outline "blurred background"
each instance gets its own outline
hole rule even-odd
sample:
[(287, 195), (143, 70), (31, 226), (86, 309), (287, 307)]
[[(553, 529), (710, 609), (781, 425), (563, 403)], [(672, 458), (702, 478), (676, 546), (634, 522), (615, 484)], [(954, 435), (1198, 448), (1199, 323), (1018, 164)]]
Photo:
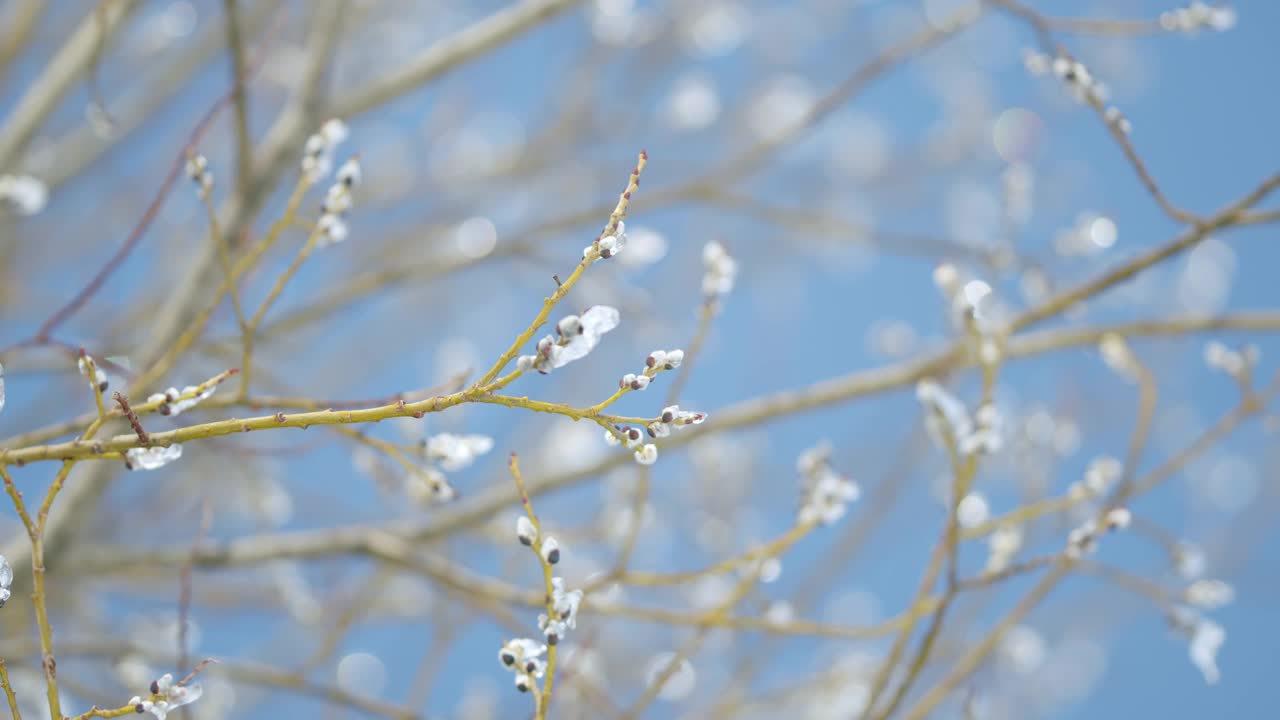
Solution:
[[(186, 673), (200, 658), (217, 658), (184, 717), (533, 717), (495, 656), (505, 638), (537, 635), (537, 609), (504, 592), (541, 593), (541, 570), (513, 533), (520, 506), (505, 460), (516, 451), (534, 490), (534, 509), (564, 545), (560, 571), (574, 588), (606, 578), (635, 533), (629, 566), (639, 573), (697, 571), (786, 533), (799, 505), (798, 455), (827, 440), (833, 465), (863, 489), (846, 517), (803, 538), (730, 609), (746, 623), (701, 629), (692, 620), (734, 595), (738, 573), (703, 573), (660, 588), (611, 581), (591, 593), (561, 655), (552, 718), (861, 717), (895, 633), (882, 625), (910, 606), (948, 512), (948, 457), (926, 435), (914, 381), (933, 374), (973, 410), (979, 398), (979, 373), (938, 356), (959, 339), (951, 297), (934, 283), (940, 264), (990, 289), (983, 310), (999, 324), (1172, 239), (1193, 225), (1156, 203), (1102, 116), (1027, 54), (1062, 51), (1086, 65), (1132, 129), (1127, 139), (1175, 208), (1208, 219), (1280, 169), (1280, 104), (1272, 91), (1280, 6), (1261, 0), (1235, 2), (1233, 27), (1185, 29), (1169, 19), (1173, 1), (769, 0), (315, 0), (8, 0), (0, 5), (0, 172), (14, 188), (0, 205), (0, 344), (7, 396), (0, 424), (2, 449), (73, 439), (94, 409), (75, 364), (78, 347), (104, 360), (110, 382), (137, 399), (241, 365), (241, 334), (230, 302), (218, 301), (207, 324), (148, 387), (134, 387), (216, 299), (222, 275), (205, 208), (181, 170), (188, 144), (208, 158), (219, 230), (239, 258), (286, 213), (307, 136), (332, 116), (351, 127), (338, 159), (357, 152), (364, 172), (343, 242), (315, 251), (264, 318), (254, 348), (253, 402), (233, 403), (235, 379), (183, 417), (147, 417), (149, 430), (277, 412), (272, 397), (371, 406), (392, 395), (477, 379), (530, 321), (604, 225), (642, 148), (650, 159), (628, 212), (626, 252), (591, 267), (551, 319), (596, 304), (617, 306), (623, 320), (590, 356), (547, 376), (523, 376), (505, 392), (584, 408), (605, 399), (650, 350), (704, 344), (683, 373), (680, 406), (711, 413), (648, 469), (606, 445), (597, 425), (492, 404), (342, 431), (283, 429), (186, 443), (181, 461), (147, 473), (105, 460), (77, 465), (55, 507), (46, 561), (64, 712), (120, 706), (162, 672)], [(1110, 537), (1008, 633), (932, 716), (990, 718), (1266, 716), (1280, 701), (1271, 661), (1280, 632), (1277, 417), (1258, 413), (1130, 503), (1134, 527)], [(1237, 379), (1205, 363), (1206, 342), (1258, 348), (1257, 384), (1271, 382), (1280, 326), (1274, 197), (1254, 222), (1229, 227), (1026, 331), (994, 384), (1004, 448), (981, 461), (968, 507), (979, 522), (1067, 492), (1098, 456), (1125, 457), (1139, 413), (1137, 385), (1108, 367), (1096, 349), (1100, 329), (1118, 327), (1156, 382), (1156, 408), (1138, 476), (1176, 457), (1240, 403)], [(10, 508), (0, 527), (16, 579), (0, 618), (0, 649), (26, 717), (46, 717), (25, 532)], [(910, 710), (1040, 579), (1035, 571), (961, 593), (902, 712)], [(486, 434), (494, 450), (448, 477), (460, 496), (450, 503), (414, 503), (413, 480), (378, 444), (407, 448), (438, 433)], [(1226, 628), (1218, 684), (1208, 685), (1171, 620), (1197, 576), (1230, 582), (1236, 601), (1206, 614)], [(256, 308), (305, 241), (327, 181), (238, 285), (246, 308)], [(1020, 559), (1058, 552), (1096, 504), (1084, 501), (1026, 522)], [(737, 283), (702, 330), (703, 246), (716, 239), (738, 263)], [(657, 416), (675, 376), (617, 402), (620, 415)], [(10, 468), (29, 505), (43, 496), (57, 463)], [(981, 574), (989, 548), (982, 537), (961, 544), (960, 576)], [(688, 658), (650, 699), (655, 667), (684, 647)], [(369, 549), (373, 536), (393, 538), (395, 551)]]

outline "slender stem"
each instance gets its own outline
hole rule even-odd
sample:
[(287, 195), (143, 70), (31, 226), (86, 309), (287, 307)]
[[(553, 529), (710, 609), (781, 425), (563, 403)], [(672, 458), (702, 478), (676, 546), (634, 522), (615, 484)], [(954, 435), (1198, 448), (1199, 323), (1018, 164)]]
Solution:
[[(506, 366), (514, 359), (521, 349), (547, 320), (551, 312), (581, 278), (586, 269), (601, 257), (593, 245), (592, 250), (587, 253), (567, 279), (560, 283), (555, 291), (543, 301), (542, 308), (532, 322), (474, 385), (472, 389), (477, 389), (493, 381)], [(647, 154), (642, 151), (630, 176), (627, 186), (610, 216), (601, 237), (608, 235), (616, 231), (618, 224), (625, 215), (632, 193), (638, 189), (640, 175), (647, 164)]]
[[(648, 683), (644, 693), (622, 716), (626, 720), (635, 720), (658, 697), (666, 683), (671, 679), (685, 661), (697, 651), (716, 622), (728, 616), (731, 610), (748, 595), (755, 585), (759, 577), (758, 566), (740, 580), (726, 599), (708, 612), (701, 613), (700, 617), (706, 621), (700, 628), (698, 633), (681, 645), (663, 667)], [(802, 537), (816, 526), (812, 523), (807, 523), (796, 527), (795, 539)]]
[(252, 140), (249, 129), (247, 92), (245, 86), (248, 75), (245, 50), (239, 16), (238, 0), (224, 0), (224, 9), (227, 41), (232, 69), (236, 151), (236, 194), (240, 201), (240, 206), (244, 208), (248, 191), (252, 181)]
[(692, 371), (692, 367), (702, 350), (710, 330), (711, 325), (717, 311), (717, 300), (708, 298), (704, 300), (700, 307), (698, 323), (697, 328), (685, 353), (684, 360), (668, 390), (665, 400), (665, 405), (673, 405), (677, 403), (684, 387)]
[[(979, 669), (1007, 631), (1025, 617), (1076, 564), (1061, 557), (1054, 565), (1051, 573), (1043, 578), (1011, 611), (990, 630), (985, 638), (972, 646), (950, 666), (949, 671), (904, 715), (909, 720), (921, 720), (931, 715), (944, 700), (973, 673)], [(1121, 484), (1108, 506), (1148, 491), (1175, 474), (1235, 429), (1246, 419), (1263, 411), (1266, 405), (1280, 390), (1280, 373), (1275, 380), (1261, 395), (1246, 397), (1236, 409), (1222, 418), (1188, 446), (1161, 465), (1142, 476)], [(1145, 443), (1150, 428), (1140, 422), (1130, 441), (1130, 459), (1136, 458)]]
[[(875, 717), (884, 720), (889, 717), (903, 700), (923, 667), (939, 635), (945, 615), (958, 590), (959, 503), (968, 493), (978, 468), (978, 453), (960, 454), (958, 446), (959, 439), (945, 432), (943, 439), (952, 462), (953, 476), (948, 514), (941, 537), (930, 560), (930, 565), (917, 593), (915, 604), (923, 601), (930, 593), (944, 561), (948, 570), (946, 587), (941, 600), (937, 603), (917, 653), (907, 665), (907, 674), (881, 712), (875, 714), (875, 707), (878, 696), (884, 690), (914, 628), (914, 623), (908, 623), (896, 639), (889, 655), (877, 674), (863, 717)], [(996, 364), (984, 364), (982, 368), (983, 382), (980, 404), (985, 405), (992, 401), (997, 369)], [(983, 338), (975, 336), (970, 338), (981, 343)]]
[(953, 666), (951, 672), (919, 701), (916, 706), (907, 711), (907, 720), (922, 720), (930, 715), (962, 679), (967, 677), (981, 665), (1008, 631), (1026, 616), (1070, 570), (1070, 563), (1059, 561), (1050, 574), (1045, 576), (978, 644), (971, 647)]
[[(239, 294), (236, 284), (236, 275), (234, 271), (227, 239), (224, 235), (220, 227), (215, 209), (208, 194), (202, 194), (202, 201), (206, 211), (210, 229), (211, 240), (215, 243), (224, 276), (224, 284), (229, 294), (237, 322), (243, 337), (248, 331), (248, 326)], [(228, 4), (234, 4), (234, 0), (228, 0)]]
[[(549, 621), (556, 617), (553, 596), (554, 590), (551, 564), (543, 557), (542, 548), (545, 536), (527, 494), (519, 467), (519, 457), (513, 452), (510, 457), (509, 468), (518, 489), (523, 507), (536, 532), (536, 536), (531, 548), (537, 557), (543, 572), (545, 591), (545, 610)], [(540, 694), (535, 695), (536, 701), (535, 720), (545, 720), (550, 702), (556, 666), (557, 644), (551, 644), (548, 649), (548, 655), (543, 688)]]
[(97, 377), (97, 367), (93, 358), (82, 351), (81, 358), (84, 364), (84, 373), (88, 381), (95, 403), (99, 423), (105, 419), (106, 411), (102, 396), (103, 389), (100, 386)]
[(89, 720), (93, 718), (115, 718), (126, 717), (137, 714), (136, 706), (132, 705), (127, 705), (118, 708), (108, 709), (94, 707), (87, 711), (70, 719), (73, 720)]
[(1009, 333), (1022, 330), (1062, 313), (1081, 302), (1134, 277), (1144, 270), (1190, 249), (1201, 243), (1215, 231), (1235, 224), (1259, 201), (1280, 186), (1280, 173), (1267, 178), (1252, 191), (1211, 218), (1185, 231), (1170, 242), (1123, 262), (1083, 283), (1055, 294), (1044, 302), (1014, 318), (1009, 325)]
[(16, 511), (20, 518), (29, 537), (34, 541), (36, 534), (36, 527), (29, 515), (24, 503), (22, 493), (18, 491), (14, 482), (7, 469), (2, 465), (0, 465), (0, 478), (3, 478), (3, 482), (7, 493), (13, 501)]
[[(48, 700), (51, 714), (55, 718), (62, 718), (56, 675), (56, 661), (53, 654), (52, 631), (47, 606), (46, 576), (44, 562), (44, 536), (53, 502), (64, 487), (66, 479), (77, 461), (68, 459), (63, 464), (50, 487), (38, 511), (32, 545), (33, 592), (32, 601), (37, 617), (42, 654), (42, 665), (46, 678)], [(91, 440), (105, 420), (101, 417), (87, 429), (82, 437), (84, 441)]]
[(184, 331), (170, 344), (156, 362), (134, 381), (134, 386), (143, 387), (154, 384), (170, 370), (180, 357), (202, 334), (210, 316), (220, 303), (223, 296), (231, 290), (230, 281), (236, 280), (252, 269), (266, 252), (275, 245), (284, 230), (291, 225), (311, 184), (304, 173), (295, 185), (282, 216), (274, 222), (262, 240), (254, 246), (235, 264), (231, 278), (225, 278), (214, 298), (186, 327)]
[[(1261, 311), (1245, 311), (1221, 316), (1181, 316), (1084, 327), (1067, 327), (1028, 332), (1009, 339), (1006, 349), (1009, 360), (1024, 359), (1075, 347), (1095, 344), (1107, 335), (1117, 335), (1127, 338), (1166, 337), (1213, 331), (1241, 331), (1272, 332), (1280, 329), (1280, 313)], [(223, 396), (205, 401), (205, 408), (247, 407), (313, 410), (381, 404), (378, 400), (358, 401), (275, 396), (259, 396), (240, 399), (232, 396)], [(14, 448), (43, 443), (81, 428), (93, 419), (92, 415), (82, 415), (6, 438), (0, 445)], [(514, 371), (486, 387), (486, 391), (506, 386), (522, 373)], [(963, 531), (966, 539), (991, 532), (995, 527), (988, 522), (985, 530), (970, 528)], [(388, 402), (433, 393), (422, 391), (396, 394), (381, 402)], [(897, 383), (903, 384), (919, 378), (895, 376)], [(966, 366), (958, 363), (937, 371), (958, 370)], [(118, 416), (118, 409), (108, 410), (108, 417)], [(140, 413), (145, 406), (134, 406)], [(868, 371), (860, 371), (859, 375), (866, 375)], [(869, 371), (879, 375), (884, 371)], [(842, 396), (830, 400), (848, 399)], [(440, 388), (434, 392), (447, 392)]]
[(254, 336), (266, 313), (282, 293), (285, 287), (313, 252), (324, 234), (317, 228), (312, 230), (303, 246), (283, 273), (281, 273), (249, 322), (244, 334), (244, 341), (241, 366), (242, 376), (240, 387), (240, 397), (247, 396), (251, 377), (251, 360)]
[(792, 527), (788, 531), (771, 541), (738, 555), (699, 570), (674, 573), (654, 573), (632, 572), (623, 575), (616, 579), (629, 585), (651, 587), (681, 584), (695, 581), (707, 576), (727, 573), (753, 561), (776, 556), (784, 552), (815, 528), (815, 523), (804, 523)]
[(630, 391), (630, 387), (624, 387), (617, 390), (606, 399), (594, 406), (588, 408), (587, 412), (597, 414), (602, 410), (615, 402)]
[(21, 720), (21, 716), (16, 697), (10, 683), (6, 665), (2, 657), (0, 660), (0, 686), (2, 686), (9, 705), (13, 720)]
[(626, 535), (620, 548), (612, 571), (607, 574), (600, 584), (604, 585), (604, 580), (617, 580), (627, 574), (643, 525), (643, 513), (649, 497), (651, 481), (651, 473), (650, 466), (640, 465), (630, 508), (630, 514)]

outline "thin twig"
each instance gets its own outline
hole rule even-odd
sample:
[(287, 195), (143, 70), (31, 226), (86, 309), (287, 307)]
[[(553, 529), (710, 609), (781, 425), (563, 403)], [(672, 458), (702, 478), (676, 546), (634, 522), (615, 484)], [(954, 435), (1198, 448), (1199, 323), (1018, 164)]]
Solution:
[(150, 447), (151, 441), (138, 416), (130, 406), (128, 399), (121, 392), (115, 392), (113, 396), (120, 408), (122, 413), (128, 421), (134, 431), (138, 441), (138, 446), (143, 448)]
[(21, 720), (21, 715), (16, 697), (10, 683), (7, 668), (3, 659), (4, 658), (0, 658), (0, 686), (2, 686), (7, 699), (13, 720)]
[[(537, 558), (543, 572), (546, 616), (550, 621), (557, 616), (553, 597), (554, 591), (552, 569), (551, 564), (544, 555), (543, 550), (545, 535), (525, 490), (517, 454), (512, 452), (509, 461), (509, 469), (517, 488), (526, 514), (533, 525), (536, 534), (530, 546)], [(549, 643), (543, 688), (536, 698), (535, 720), (545, 720), (548, 712), (556, 669), (557, 643)]]

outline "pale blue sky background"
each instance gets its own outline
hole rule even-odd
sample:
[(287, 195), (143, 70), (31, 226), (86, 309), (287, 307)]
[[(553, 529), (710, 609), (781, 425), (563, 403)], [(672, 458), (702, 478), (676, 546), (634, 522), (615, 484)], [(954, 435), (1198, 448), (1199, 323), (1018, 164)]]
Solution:
[[(701, 205), (646, 209), (644, 190), (675, 185), (744, 143), (741, 127), (676, 134), (652, 119), (672, 82), (643, 74), (655, 57), (633, 52), (582, 54), (589, 16), (577, 10), (435, 85), (352, 123), (351, 147), (388, 164), (365, 162), (372, 181), (407, 147), (412, 196), (356, 210), (351, 241), (317, 258), (279, 305), (293, 309), (353, 268), (387, 262), (361, 240), (381, 229), (483, 213), (494, 220), (500, 244), (521, 240), (523, 227), (613, 198), (640, 147), (652, 158), (630, 222), (664, 235), (670, 252), (651, 269), (601, 273), (575, 290), (565, 310), (605, 302), (621, 305), (624, 325), (571, 373), (522, 379), (512, 392), (578, 404), (592, 404), (646, 350), (683, 343), (692, 331), (702, 243), (719, 236), (740, 260), (742, 276), (694, 369), (683, 405), (711, 411), (748, 398), (891, 362), (868, 341), (868, 329), (887, 318), (909, 322), (928, 347), (949, 332), (928, 260), (862, 252)], [(1265, 718), (1280, 704), (1274, 673), (1280, 622), (1275, 439), (1254, 422), (1132, 510), (1209, 550), (1211, 573), (1236, 585), (1238, 602), (1212, 615), (1227, 628), (1220, 685), (1208, 688), (1187, 658), (1186, 646), (1149, 603), (1085, 577), (1068, 580), (1032, 622), (1050, 646), (1050, 669), (1084, 688), (1046, 717)], [(875, 86), (780, 157), (777, 166), (736, 187), (789, 207), (812, 207), (893, 230), (950, 235), (957, 186), (998, 191), (1003, 162), (990, 145), (959, 167), (920, 181), (895, 159), (903, 177), (850, 184), (812, 170), (847, 138), (834, 131), (855, 112), (873, 116), (890, 134), (897, 159), (910, 154), (946, 115), (937, 87), (968, 79), (938, 71), (973, 68), (985, 79), (985, 104), (994, 115), (1015, 106), (1035, 112), (1043, 126), (1028, 160), (1038, 174), (1034, 215), (1019, 235), (1019, 250), (1050, 261), (1052, 237), (1086, 209), (1111, 216), (1119, 229), (1117, 247), (1094, 259), (1053, 261), (1053, 278), (1067, 285), (1171, 237), (1176, 229), (1157, 209), (1095, 115), (1066, 101), (1053, 80), (1028, 77), (1019, 55), (1034, 39), (1022, 26), (997, 17)], [(1114, 101), (1133, 122), (1133, 141), (1170, 198), (1196, 212), (1210, 212), (1280, 169), (1280, 103), (1274, 90), (1280, 5), (1266, 0), (1239, 1), (1240, 26), (1226, 34), (1164, 35), (1114, 42), (1066, 37), (1068, 48), (1114, 86)], [(422, 386), (457, 371), (467, 355), (485, 365), (531, 317), (552, 272), (567, 273), (599, 221), (539, 240), (540, 262), (487, 262), (452, 281), (402, 288), (334, 315), (322, 330), (299, 334), (287, 386), (322, 397), (362, 397)], [(920, 414), (911, 392), (896, 392), (723, 437), (710, 465), (730, 474), (744, 459), (758, 469), (739, 499), (748, 509), (737, 545), (785, 531), (794, 513), (794, 456), (821, 437), (836, 443), (836, 464), (870, 488), (891, 467)], [(186, 133), (224, 82), (220, 66), (84, 178), (56, 196), (47, 213), (22, 225), (27, 261), (64, 252), (64, 216), (103, 213), (101, 244), (52, 276), (30, 314), (0, 310), (0, 345), (22, 338), (122, 240)], [(590, 147), (547, 171), (576, 192), (543, 192), (536, 186), (456, 187), (430, 169), (447, 147), (423, 138), (443, 99), (459, 99), (490, 137), (533, 136), (548, 112), (547, 89), (579, 62), (599, 63), (596, 91), (608, 112)], [(943, 518), (926, 488), (943, 466), (933, 448), (853, 565), (831, 568), (823, 559), (845, 526), (823, 529), (788, 555), (782, 580), (761, 590), (761, 598), (783, 598), (817, 567), (839, 580), (805, 616), (858, 622), (849, 592), (871, 593), (883, 619), (906, 605)], [(1060, 493), (1097, 453), (1122, 455), (1134, 409), (1134, 390), (1110, 374), (1092, 350), (1081, 349), (1013, 364), (997, 395), (1013, 416), (1036, 405), (1080, 417), (1081, 447), (1058, 463), (1050, 487)], [(261, 446), (307, 448), (280, 461), (297, 509), (286, 530), (409, 515), (351, 469), (348, 447), (307, 436), (265, 437)], [(1236, 396), (1228, 380), (1203, 368), (1201, 339), (1135, 343), (1159, 375), (1163, 414), (1142, 467), (1155, 467), (1194, 433), (1229, 410)], [(179, 191), (137, 253), (91, 307), (64, 330), (65, 339), (97, 348), (122, 343), (99, 329), (114, 307), (144, 291), (162, 302), (167, 291), (155, 265), (180, 261), (198, 237), (172, 231), (197, 217), (195, 200)], [(818, 23), (820, 42), (789, 50), (785, 69), (822, 94), (874, 49), (892, 13), (918, 18), (917, 3), (884, 0)], [(479, 406), (428, 420), (428, 428), (484, 432), (498, 438), (494, 454), (455, 478), (464, 495), (503, 481), (505, 453), (519, 451), (533, 474), (547, 474), (546, 435), (567, 422)], [(528, 703), (493, 659), (503, 630), (483, 621), (467, 627), (439, 673), (427, 710), (431, 717), (454, 717), (463, 688), (492, 685), (504, 717), (522, 717)], [(690, 496), (715, 478), (683, 451), (665, 455), (655, 469), (654, 497), (673, 540), (641, 549), (637, 561), (645, 569), (693, 568), (712, 558), (688, 544)], [(1277, 230), (1261, 227), (1224, 233), (1230, 288), (1210, 310), (1276, 309)], [(203, 654), (262, 657), (288, 665), (295, 636), (278, 637), (272, 615), (197, 611)], [(1190, 261), (1182, 256), (1091, 304), (1083, 323), (1184, 314), (1178, 288)], [(376, 653), (387, 666), (386, 698), (401, 699), (430, 634), (413, 620), (362, 625), (344, 643), (344, 650)], [(713, 78), (728, 106), (779, 70), (752, 48), (771, 31), (803, 41), (763, 22), (752, 28), (743, 46), (719, 57), (678, 59)], [(846, 652), (888, 646), (796, 639), (769, 646), (778, 662), (761, 679), (762, 689), (818, 671)], [(3, 436), (63, 413), (42, 403), (40, 376), (11, 373)], [(568, 528), (586, 524), (609, 492), (594, 482), (538, 501), (539, 513)], [(747, 636), (733, 652), (698, 655), (699, 687), (690, 705), (655, 704), (646, 717), (676, 717), (711, 700), (719, 670), (760, 646)], [(1169, 578), (1162, 555), (1143, 537), (1106, 538), (1098, 559), (1150, 576)], [(450, 557), (474, 569), (532, 583), (534, 574), (478, 542), (464, 538), (450, 543)], [(1152, 18), (1167, 2), (1037, 2), (1047, 12)], [(653, 626), (584, 619), (599, 644), (643, 632), (671, 647), (686, 636)], [(997, 513), (1020, 502), (1010, 467), (996, 463), (977, 481)], [(114, 502), (135, 501), (178, 468), (126, 477), (111, 490)], [(992, 670), (979, 680), (1025, 699), (1046, 677), (1015, 680)], [(238, 717), (289, 717), (314, 706), (285, 699), (244, 710)], [(312, 584), (355, 579), (345, 561), (308, 565)], [(1018, 580), (975, 614), (988, 622), (1028, 585)], [(649, 414), (661, 399), (651, 391), (618, 404), (624, 414)], [(115, 183), (141, 183), (144, 194), (104, 211)], [(471, 13), (457, 10), (435, 28), (429, 16), (403, 18), (434, 36)], [(1015, 277), (986, 277), (1012, 306), (1022, 307)], [(1270, 377), (1280, 343), (1259, 334), (1263, 377)], [(567, 543), (566, 568), (581, 556), (606, 567), (610, 555)], [(137, 611), (117, 587), (103, 604), (108, 617)], [(833, 2), (795, 3), (790, 12), (828, 19)], [(1055, 547), (1069, 528), (1044, 525), (1036, 548)], [(77, 95), (62, 109), (69, 124), (82, 116), (84, 96)], [(753, 17), (771, 18), (782, 3), (750, 2)], [(229, 519), (214, 532), (228, 536), (252, 530)], [(10, 107), (17, 82), (0, 90), (0, 108)], [(982, 547), (964, 554), (969, 569), (983, 563)], [(968, 376), (956, 387), (971, 402), (976, 388)], [(152, 539), (135, 531), (116, 533), (120, 541)], [(866, 522), (863, 503), (846, 522)], [(260, 131), (269, 123), (266, 110), (254, 113)], [(128, 81), (107, 72), (104, 88)], [(157, 532), (175, 543), (187, 534)]]

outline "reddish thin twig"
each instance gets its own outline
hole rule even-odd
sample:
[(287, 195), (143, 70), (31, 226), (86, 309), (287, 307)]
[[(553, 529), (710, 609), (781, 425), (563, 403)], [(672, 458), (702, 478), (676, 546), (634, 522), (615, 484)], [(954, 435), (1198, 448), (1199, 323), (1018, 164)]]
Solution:
[[(177, 635), (178, 655), (178, 671), (187, 665), (187, 643), (190, 609), (193, 591), (193, 568), (196, 555), (208, 532), (212, 522), (212, 505), (206, 496), (201, 505), (201, 522), (196, 536), (192, 544), (188, 560), (181, 569), (180, 580)], [(180, 684), (185, 684), (211, 660), (207, 659), (199, 664)]]
[(185, 686), (199, 674), (207, 665), (216, 664), (219, 662), (216, 658), (205, 658), (192, 669), (189, 674), (185, 676), (182, 680), (176, 684), (180, 686)]
[(149, 447), (151, 441), (140, 420), (132, 408), (126, 396), (119, 392), (115, 392), (113, 396), (120, 408), (122, 413), (129, 422), (136, 434), (142, 447)]
[[(164, 181), (139, 221), (132, 230), (126, 240), (89, 281), (71, 300), (57, 310), (41, 325), (33, 339), (37, 344), (46, 342), (53, 331), (83, 307), (93, 297), (136, 247), (154, 220), (173, 186), (184, 169), (188, 156), (223, 109), (233, 100), (247, 78), (237, 80), (227, 92), (221, 96), (199, 121), (175, 159)], [(252, 67), (247, 70), (247, 77), (255, 74), (268, 53), (261, 50)]]

